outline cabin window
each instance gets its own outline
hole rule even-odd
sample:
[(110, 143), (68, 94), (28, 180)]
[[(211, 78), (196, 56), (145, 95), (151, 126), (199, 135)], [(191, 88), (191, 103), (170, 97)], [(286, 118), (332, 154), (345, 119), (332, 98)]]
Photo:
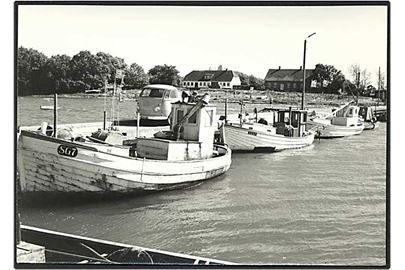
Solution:
[(178, 123), (184, 116), (184, 111), (182, 110), (177, 110), (176, 115), (176, 123)]
[(146, 88), (144, 89), (143, 89), (140, 95), (142, 97), (148, 97), (159, 98), (163, 97), (163, 95), (165, 91), (164, 89), (156, 89)]
[(197, 120), (197, 111), (188, 119), (188, 123), (192, 124), (196, 124)]
[(210, 110), (206, 110), (207, 116), (206, 114), (205, 121), (205, 126), (207, 127), (211, 127), (213, 124), (213, 111), (211, 108)]

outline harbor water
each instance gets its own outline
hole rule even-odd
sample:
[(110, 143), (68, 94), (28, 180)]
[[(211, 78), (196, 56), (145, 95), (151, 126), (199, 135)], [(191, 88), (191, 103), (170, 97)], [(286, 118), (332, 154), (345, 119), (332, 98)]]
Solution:
[[(225, 175), (189, 188), (116, 199), (75, 201), (70, 203), (54, 201), (43, 204), (23, 203), (19, 205), (22, 223), (47, 229), (136, 245), (247, 264), (322, 264), (355, 265), (384, 265), (386, 256), (386, 123), (380, 123), (376, 130), (365, 131), (359, 136), (315, 141), (313, 145), (302, 149), (266, 154), (233, 154), (231, 168)], [(59, 122), (64, 123), (102, 121), (104, 99), (78, 99), (60, 98)], [(18, 125), (38, 125), (45, 120), (52, 123), (52, 111), (42, 111), (38, 108), (48, 101), (37, 97), (18, 98)], [(120, 104), (120, 117), (129, 118), (134, 116), (135, 101), (126, 101)], [(223, 112), (222, 105), (218, 105), (218, 111)], [(230, 108), (237, 112), (237, 104)]]

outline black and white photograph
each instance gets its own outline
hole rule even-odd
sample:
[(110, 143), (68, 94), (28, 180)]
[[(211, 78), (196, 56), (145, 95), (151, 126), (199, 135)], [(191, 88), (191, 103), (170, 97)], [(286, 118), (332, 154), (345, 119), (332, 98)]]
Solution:
[(341, 2), (202, 1), (124, 2), (67, 2), (15, 1), (14, 6), (14, 71), (15, 126), (14, 232), (14, 268), (142, 268), (345, 267), (390, 268), (390, 261), (390, 5), (389, 1)]

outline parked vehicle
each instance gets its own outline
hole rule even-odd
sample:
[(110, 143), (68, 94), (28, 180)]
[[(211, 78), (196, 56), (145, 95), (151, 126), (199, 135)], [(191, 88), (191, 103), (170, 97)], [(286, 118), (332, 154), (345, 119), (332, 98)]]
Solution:
[(139, 111), (141, 119), (162, 120), (167, 120), (171, 111), (171, 104), (181, 100), (181, 93), (176, 87), (168, 85), (158, 84), (154, 84), (145, 86), (140, 94), (138, 101)]

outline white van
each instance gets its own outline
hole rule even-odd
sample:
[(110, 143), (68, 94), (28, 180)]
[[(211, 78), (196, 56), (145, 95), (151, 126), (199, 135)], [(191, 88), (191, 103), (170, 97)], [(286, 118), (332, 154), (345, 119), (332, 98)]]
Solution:
[(168, 119), (168, 117), (171, 111), (171, 103), (173, 103), (181, 100), (181, 93), (176, 87), (168, 85), (158, 84), (154, 84), (152, 85), (148, 85), (144, 87), (140, 94), (138, 101), (139, 110), (141, 118), (145, 119), (162, 120)]

